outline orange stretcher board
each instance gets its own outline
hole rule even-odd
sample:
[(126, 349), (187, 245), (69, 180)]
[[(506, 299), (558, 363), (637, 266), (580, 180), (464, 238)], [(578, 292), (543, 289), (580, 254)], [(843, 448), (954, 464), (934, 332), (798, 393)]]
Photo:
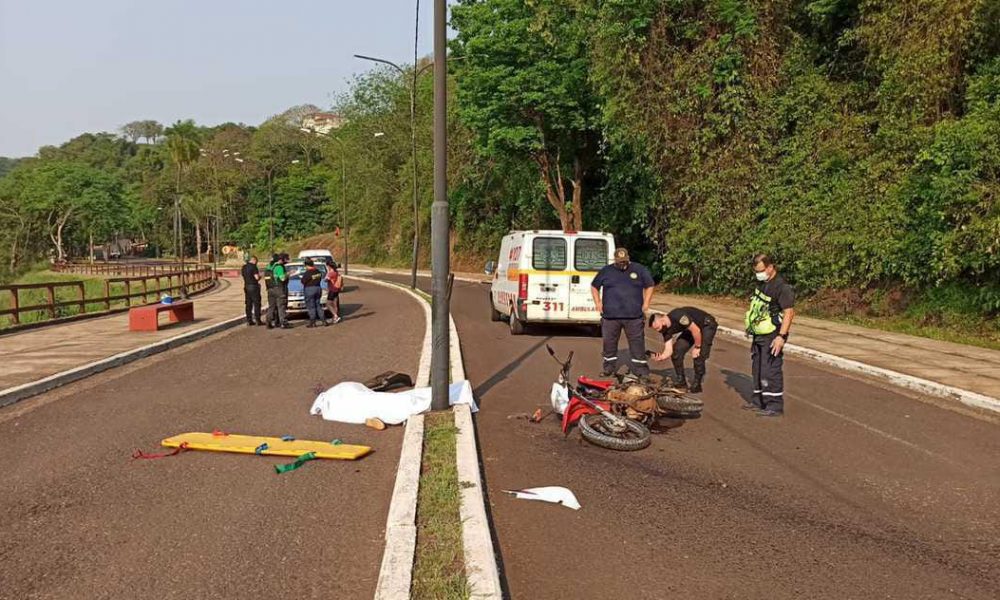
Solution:
[(256, 449), (263, 444), (267, 444), (267, 448), (261, 451), (261, 455), (296, 457), (309, 452), (315, 453), (316, 458), (331, 459), (353, 460), (363, 457), (373, 450), (368, 446), (341, 444), (335, 445), (329, 442), (304, 440), (285, 441), (277, 437), (254, 436), (233, 434), (223, 435), (215, 435), (211, 433), (189, 432), (166, 438), (161, 442), (161, 446), (175, 448), (185, 443), (188, 449), (249, 454), (257, 454)]

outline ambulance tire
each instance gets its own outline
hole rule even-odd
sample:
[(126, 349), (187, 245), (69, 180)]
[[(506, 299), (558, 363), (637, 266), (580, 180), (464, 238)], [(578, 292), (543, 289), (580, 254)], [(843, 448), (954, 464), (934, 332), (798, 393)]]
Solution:
[(523, 335), (526, 331), (526, 327), (523, 321), (518, 318), (515, 310), (512, 308), (510, 313), (509, 320), (510, 331), (511, 335)]
[(489, 294), (488, 298), (490, 309), (490, 320), (493, 322), (498, 322), (502, 320), (502, 314), (498, 311), (496, 309), (493, 303), (492, 294)]

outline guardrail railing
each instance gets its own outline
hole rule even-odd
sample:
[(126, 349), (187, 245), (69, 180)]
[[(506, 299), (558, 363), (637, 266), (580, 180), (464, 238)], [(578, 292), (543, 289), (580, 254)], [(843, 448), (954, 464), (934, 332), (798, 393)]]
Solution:
[[(188, 294), (195, 294), (208, 289), (215, 283), (216, 275), (213, 267), (200, 265), (182, 270), (167, 271), (159, 269), (160, 265), (121, 265), (134, 274), (141, 268), (150, 268), (142, 274), (104, 279), (100, 294), (87, 295), (87, 282), (82, 281), (49, 282), (29, 284), (0, 285), (0, 318), (6, 317), (8, 326), (24, 324), (27, 316), (30, 322), (49, 320), (90, 312), (111, 311), (115, 303), (131, 308), (134, 299), (138, 305), (157, 301), (163, 294), (176, 295), (186, 289)], [(101, 307), (96, 311), (87, 308), (95, 305)], [(38, 289), (45, 292), (40, 299), (37, 293)], [(111, 270), (103, 274), (113, 274)]]

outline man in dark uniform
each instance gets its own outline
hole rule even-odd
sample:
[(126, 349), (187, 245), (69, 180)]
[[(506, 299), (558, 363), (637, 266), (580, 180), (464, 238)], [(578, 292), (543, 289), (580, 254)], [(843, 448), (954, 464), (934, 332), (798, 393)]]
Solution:
[(662, 361), (670, 356), (675, 372), (675, 385), (681, 388), (687, 388), (684, 366), (684, 356), (690, 349), (692, 353), (694, 368), (694, 379), (688, 391), (699, 394), (702, 390), (702, 384), (706, 371), (706, 362), (709, 357), (718, 325), (716, 319), (706, 311), (693, 307), (680, 307), (665, 314), (659, 313), (651, 315), (649, 319), (649, 326), (662, 334), (665, 344), (664, 350), (660, 353), (651, 355), (653, 361)]
[(245, 307), (247, 326), (261, 325), (261, 295), (260, 282), (261, 276), (257, 264), (259, 259), (255, 256), (251, 256), (241, 269), (241, 273), (244, 283)]
[(783, 415), (783, 348), (787, 340), (794, 315), (794, 291), (778, 273), (772, 258), (766, 254), (757, 254), (752, 261), (757, 282), (745, 320), (747, 335), (752, 338), (751, 350), (753, 387), (752, 402), (744, 408), (755, 409), (761, 416), (776, 417)]
[(322, 289), (321, 285), (324, 275), (320, 272), (311, 258), (306, 258), (304, 261), (305, 269), (301, 276), (300, 280), (303, 286), (303, 291), (305, 303), (309, 320), (307, 327), (312, 328), (317, 326), (317, 321), (322, 321), (324, 326), (329, 325), (325, 318), (325, 309), (321, 304)]
[(267, 291), (269, 304), (267, 314), (267, 327), (270, 329), (276, 326), (287, 328), (291, 327), (287, 320), (286, 312), (287, 304), (287, 285), (288, 277), (285, 268), (285, 259), (279, 254), (272, 255), (272, 260), (265, 270), (264, 278)]
[(632, 373), (639, 377), (646, 377), (649, 373), (644, 334), (645, 330), (645, 315), (652, 297), (654, 282), (648, 269), (640, 264), (631, 262), (628, 251), (624, 248), (616, 248), (614, 255), (614, 263), (601, 269), (593, 280), (591, 290), (595, 305), (602, 318), (601, 325), (603, 341), (603, 375), (608, 376), (615, 372), (618, 360), (618, 343), (623, 329), (628, 341), (631, 357), (629, 366)]

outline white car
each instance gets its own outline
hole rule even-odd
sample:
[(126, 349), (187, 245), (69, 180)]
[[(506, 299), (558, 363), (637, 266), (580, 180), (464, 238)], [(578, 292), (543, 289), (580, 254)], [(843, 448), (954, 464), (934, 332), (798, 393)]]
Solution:
[(567, 232), (555, 230), (534, 230), (530, 231), (512, 231), (502, 239), (498, 261), (486, 263), (486, 273), (492, 276), (490, 295), (490, 314), (493, 321), (508, 319), (512, 335), (524, 334), (526, 324), (543, 323), (599, 326), (601, 318), (595, 306), (591, 292), (591, 284), (598, 271), (613, 261), (614, 238), (610, 233), (596, 232)]
[(325, 264), (327, 258), (333, 259), (333, 255), (329, 250), (321, 249), (307, 249), (299, 252), (297, 257), (299, 261), (307, 258), (311, 258), (318, 264)]
[[(301, 276), (306, 268), (303, 261), (292, 261), (285, 266), (289, 277), (288, 286), (287, 313), (291, 315), (298, 315), (307, 313), (303, 286), (301, 282)], [(325, 315), (329, 312), (326, 307), (328, 282), (325, 278), (326, 265), (316, 260), (315, 265), (324, 277), (321, 281), (321, 296), (320, 301)]]

